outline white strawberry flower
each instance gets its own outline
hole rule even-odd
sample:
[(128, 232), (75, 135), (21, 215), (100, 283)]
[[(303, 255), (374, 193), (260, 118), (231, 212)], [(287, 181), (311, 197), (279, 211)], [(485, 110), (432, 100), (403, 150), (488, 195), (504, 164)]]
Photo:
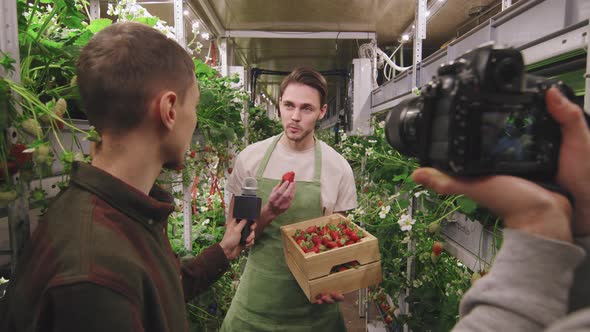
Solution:
[(391, 210), (391, 206), (387, 205), (389, 206), (382, 206), (380, 211), (379, 216), (381, 219), (385, 219), (387, 215), (390, 211)]
[(408, 231), (412, 230), (412, 225), (415, 224), (415, 220), (408, 214), (402, 214), (399, 220), (398, 219), (398, 223), (400, 226), (402, 231)]

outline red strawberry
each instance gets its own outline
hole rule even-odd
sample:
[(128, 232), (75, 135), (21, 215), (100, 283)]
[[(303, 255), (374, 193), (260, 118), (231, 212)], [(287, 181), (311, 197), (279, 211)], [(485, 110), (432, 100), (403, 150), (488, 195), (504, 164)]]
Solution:
[(232, 174), (233, 170), (233, 168), (228, 168), (228, 174)]
[(295, 173), (291, 171), (286, 173), (282, 176), (282, 182), (288, 181), (289, 182), (294, 182)]
[(392, 323), (393, 321), (392, 317), (388, 314), (385, 318), (384, 322), (388, 325)]
[(184, 166), (181, 164), (177, 166), (176, 171), (180, 171), (178, 172), (182, 171)]
[(317, 246), (319, 246), (322, 242), (322, 238), (318, 235), (314, 235), (312, 238), (312, 242)]
[(332, 249), (338, 246), (337, 245), (335, 242), (331, 241), (327, 241), (326, 244), (325, 244), (328, 249)]
[(319, 246), (315, 246), (310, 250), (316, 253), (320, 253), (320, 249)]
[(444, 243), (437, 241), (435, 241), (432, 247), (432, 253), (437, 256), (440, 255), (444, 248)]
[(204, 149), (205, 152), (211, 152), (212, 150), (212, 148), (208, 145), (206, 145)]
[(338, 241), (340, 237), (340, 235), (337, 231), (333, 230), (334, 231), (330, 231), (330, 235), (334, 241)]
[(383, 311), (386, 312), (389, 310), (389, 306), (388, 303), (384, 302), (380, 304), (380, 306)]
[(190, 151), (190, 156), (191, 158), (195, 158), (196, 154), (197, 153), (193, 150)]
[(19, 167), (26, 163), (26, 162), (31, 161), (32, 155), (31, 153), (24, 153), (22, 152), (26, 149), (26, 145), (18, 143), (13, 145), (12, 146), (9, 153), (11, 157), (13, 157), (16, 163)]
[(317, 226), (312, 226), (308, 227), (306, 231), (308, 235), (309, 234), (316, 234), (317, 232)]

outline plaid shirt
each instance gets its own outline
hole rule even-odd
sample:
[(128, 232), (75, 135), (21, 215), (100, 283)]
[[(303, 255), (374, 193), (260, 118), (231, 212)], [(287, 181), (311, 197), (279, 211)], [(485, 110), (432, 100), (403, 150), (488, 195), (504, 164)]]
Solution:
[(216, 281), (228, 269), (229, 264), (219, 244), (213, 245), (195, 258), (180, 262), (172, 251), (167, 235), (167, 218), (173, 210), (173, 200), (170, 194), (157, 187), (153, 187), (149, 197), (107, 173), (87, 164), (75, 163), (71, 176), (71, 186), (54, 200), (35, 231), (4, 298), (0, 315), (0, 331), (188, 331), (188, 325), (184, 301), (192, 298)]

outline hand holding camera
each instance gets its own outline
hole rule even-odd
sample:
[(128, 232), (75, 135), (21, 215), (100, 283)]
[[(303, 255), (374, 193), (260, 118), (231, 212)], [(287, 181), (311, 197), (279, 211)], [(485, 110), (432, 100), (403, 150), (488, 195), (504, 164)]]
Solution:
[[(571, 240), (572, 232), (574, 236), (590, 236), (590, 159), (590, 135), (583, 111), (568, 99), (573, 97), (571, 90), (560, 82), (553, 83), (545, 79), (525, 74), (522, 56), (516, 49), (496, 49), (490, 44), (469, 52), (450, 64), (441, 67), (436, 78), (422, 88), (421, 95), (404, 100), (389, 112), (386, 122), (386, 135), (389, 143), (401, 153), (418, 158), (421, 165), (434, 167), (416, 170), (413, 176), (414, 180), (442, 194), (465, 194), (505, 219), (506, 226), (526, 230), (549, 237)], [(564, 197), (537, 184), (556, 184), (572, 196), (575, 203), (574, 222), (570, 227), (571, 208)], [(458, 179), (451, 176), (466, 176), (471, 178)], [(497, 175), (484, 178), (471, 177)]]

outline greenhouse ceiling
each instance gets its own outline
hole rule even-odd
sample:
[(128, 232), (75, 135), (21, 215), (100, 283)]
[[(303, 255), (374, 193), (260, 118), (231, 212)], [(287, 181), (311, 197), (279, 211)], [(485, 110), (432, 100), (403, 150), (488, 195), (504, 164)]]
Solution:
[[(258, 68), (270, 70), (287, 71), (298, 65), (311, 66), (319, 70), (348, 70), (354, 58), (359, 57), (358, 50), (360, 45), (371, 41), (367, 39), (347, 39), (346, 32), (370, 32), (376, 34), (378, 46), (389, 54), (398, 45), (404, 35), (413, 26), (416, 0), (337, 0), (328, 1), (306, 0), (292, 1), (270, 0), (187, 0), (187, 4), (194, 12), (203, 26), (214, 36), (219, 37), (223, 35), (235, 36), (237, 32), (286, 31), (301, 34), (313, 32), (333, 32), (333, 39), (314, 39), (294, 38), (289, 34), (283, 34), (284, 38), (274, 38), (230, 37), (229, 42), (234, 51), (229, 60), (229, 65), (243, 65), (248, 68)], [(483, 22), (501, 9), (501, 0), (428, 0), (429, 9), (436, 3), (439, 9), (428, 15), (427, 36), (424, 42), (423, 57), (429, 55), (454, 38)], [(174, 22), (172, 0), (138, 0), (154, 14), (169, 22)], [(272, 95), (276, 95), (276, 86), (282, 78), (278, 76), (263, 76), (258, 85)], [(405, 60), (409, 65), (412, 55), (412, 44), (410, 40), (404, 47)], [(209, 53), (208, 45), (204, 42), (203, 57)]]

